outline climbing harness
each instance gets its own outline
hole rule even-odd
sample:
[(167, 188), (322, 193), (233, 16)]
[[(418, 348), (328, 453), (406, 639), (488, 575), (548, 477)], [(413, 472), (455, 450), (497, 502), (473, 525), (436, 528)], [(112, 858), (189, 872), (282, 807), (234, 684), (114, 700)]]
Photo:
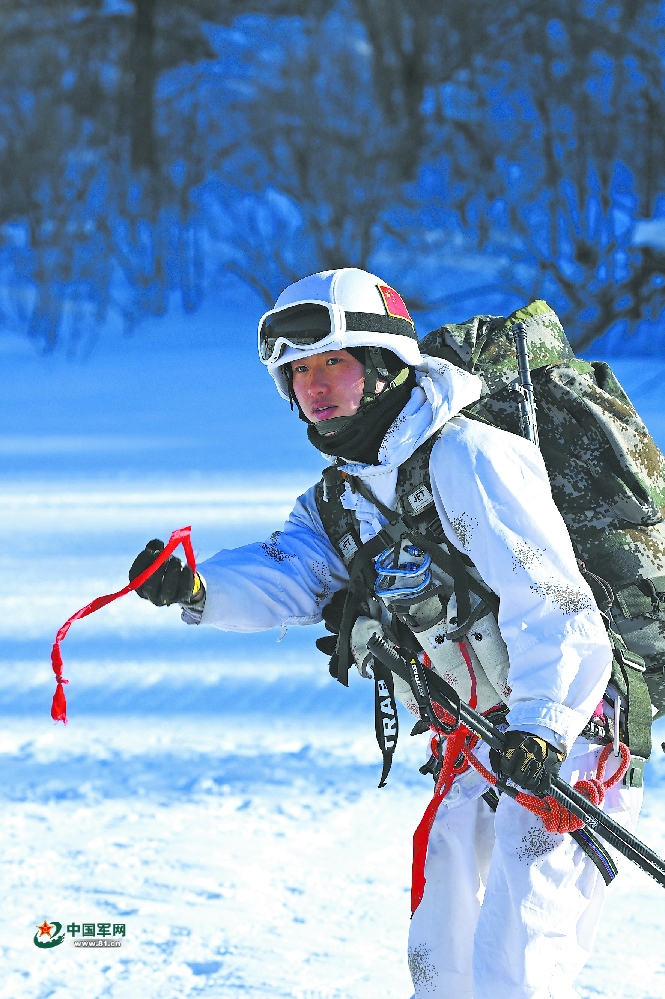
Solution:
[[(416, 909), (422, 899), (425, 883), (424, 871), (429, 834), (440, 804), (452, 783), (454, 767), (460, 768), (459, 756), (472, 765), (488, 783), (514, 798), (520, 804), (540, 816), (549, 832), (570, 833), (595, 863), (608, 884), (617, 873), (612, 861), (595, 840), (594, 832), (665, 887), (665, 861), (600, 808), (606, 791), (622, 779), (629, 765), (628, 747), (621, 746), (622, 761), (614, 775), (604, 781), (605, 768), (613, 747), (609, 744), (601, 753), (596, 777), (588, 781), (579, 781), (573, 788), (557, 776), (552, 776), (548, 794), (540, 798), (525, 793), (485, 768), (472, 752), (478, 737), (501, 752), (504, 744), (502, 733), (486, 718), (460, 699), (458, 694), (441, 676), (426, 668), (425, 682), (437, 716), (448, 726), (445, 754), (435, 793), (415, 834), (412, 888), (412, 912)], [(376, 634), (368, 642), (369, 651), (396, 675), (406, 679), (409, 675), (409, 663), (399, 652)]]

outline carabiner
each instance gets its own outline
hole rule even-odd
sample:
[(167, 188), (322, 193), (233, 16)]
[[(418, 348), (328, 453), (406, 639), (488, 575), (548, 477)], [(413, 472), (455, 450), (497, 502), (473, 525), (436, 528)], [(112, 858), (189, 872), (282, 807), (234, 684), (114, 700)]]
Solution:
[[(387, 597), (391, 598), (415, 596), (424, 591), (429, 585), (431, 581), (431, 557), (413, 545), (407, 545), (404, 550), (411, 556), (424, 559), (421, 563), (410, 562), (396, 567), (386, 564), (388, 558), (393, 558), (394, 548), (388, 548), (374, 558), (374, 562), (378, 577), (375, 586), (375, 592), (378, 597)], [(417, 585), (397, 587), (388, 587), (382, 585), (384, 578), (394, 577), (396, 581), (415, 579), (424, 574), (425, 578)]]

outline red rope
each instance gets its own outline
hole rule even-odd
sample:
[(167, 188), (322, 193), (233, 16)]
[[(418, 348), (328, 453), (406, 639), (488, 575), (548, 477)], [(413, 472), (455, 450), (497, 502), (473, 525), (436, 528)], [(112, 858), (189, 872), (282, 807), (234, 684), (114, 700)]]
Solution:
[[(497, 785), (497, 776), (477, 759), (472, 751), (480, 739), (461, 724), (457, 724), (456, 729), (447, 736), (444, 758), (433, 796), (414, 834), (411, 899), (411, 911), (413, 915), (423, 898), (426, 881), (424, 872), (430, 833), (440, 805), (452, 786), (453, 778), (468, 769), (470, 763), (493, 787)], [(514, 800), (541, 818), (548, 832), (561, 833), (572, 832), (583, 827), (585, 823), (550, 796), (543, 798), (519, 792)], [(605, 770), (613, 745), (606, 746), (601, 753), (595, 778), (577, 781), (574, 788), (584, 795), (596, 806), (601, 807), (607, 790), (618, 783), (626, 773), (630, 762), (630, 752), (622, 742), (619, 747), (622, 761), (615, 774), (604, 781)], [(464, 642), (459, 642), (459, 647), (467, 666), (472, 682), (472, 694), (468, 704), (475, 709), (477, 701), (474, 670), (468, 649)], [(456, 725), (456, 719), (441, 706), (433, 702), (434, 710), (439, 720), (447, 725)], [(433, 754), (443, 735), (438, 731), (432, 740)], [(425, 653), (425, 665), (430, 666), (429, 658)], [(464, 758), (461, 764), (458, 758), (461, 754)]]
[[(524, 807), (541, 818), (548, 832), (559, 833), (567, 833), (575, 831), (583, 827), (585, 823), (550, 796), (542, 798), (519, 792), (515, 800)], [(604, 780), (605, 769), (612, 750), (611, 744), (604, 747), (599, 759), (596, 777), (576, 782), (573, 788), (587, 797), (591, 803), (599, 807), (602, 805), (607, 790), (618, 783), (626, 773), (630, 762), (630, 753), (627, 745), (619, 744), (622, 761), (614, 775), (608, 779)], [(471, 751), (467, 752), (463, 749), (466, 757), (471, 764), (489, 783), (496, 786), (497, 780), (496, 775), (484, 767)]]
[(66, 724), (66, 701), (63, 685), (70, 682), (62, 676), (63, 663), (60, 646), (74, 621), (84, 618), (110, 603), (139, 588), (171, 555), (181, 542), (185, 552), (187, 563), (193, 572), (196, 573), (196, 562), (191, 542), (191, 527), (187, 526), (173, 532), (163, 550), (158, 554), (153, 563), (131, 582), (122, 589), (114, 593), (98, 597), (70, 617), (58, 630), (51, 654), (51, 661), (56, 680), (56, 690), (52, 701), (51, 715), (55, 722), (60, 721)]

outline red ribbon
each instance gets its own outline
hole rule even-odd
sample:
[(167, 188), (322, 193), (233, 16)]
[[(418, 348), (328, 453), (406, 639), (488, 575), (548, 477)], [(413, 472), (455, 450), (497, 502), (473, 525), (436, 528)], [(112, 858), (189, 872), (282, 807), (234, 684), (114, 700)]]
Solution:
[[(411, 914), (415, 912), (423, 898), (426, 883), (425, 869), (430, 833), (440, 805), (450, 790), (454, 778), (457, 772), (455, 764), (465, 745), (467, 737), (472, 735), (464, 726), (458, 725), (457, 729), (447, 737), (443, 762), (433, 796), (414, 834), (413, 849), (411, 899)], [(457, 643), (469, 673), (471, 684), (469, 704), (474, 710), (477, 706), (477, 683), (472, 661), (466, 642), (462, 641)], [(450, 723), (456, 721), (441, 708), (442, 719)], [(431, 661), (425, 652), (424, 657), (424, 665), (431, 669)]]
[(73, 622), (88, 616), (101, 608), (135, 590), (142, 586), (171, 555), (182, 542), (187, 562), (193, 573), (196, 573), (196, 561), (191, 542), (191, 527), (187, 526), (174, 531), (163, 550), (158, 554), (153, 563), (125, 587), (114, 593), (98, 597), (70, 617), (58, 630), (51, 654), (51, 661), (57, 684), (51, 708), (51, 716), (56, 722), (61, 721), (66, 724), (66, 700), (63, 685), (70, 682), (62, 677), (63, 662), (59, 646), (66, 636)]

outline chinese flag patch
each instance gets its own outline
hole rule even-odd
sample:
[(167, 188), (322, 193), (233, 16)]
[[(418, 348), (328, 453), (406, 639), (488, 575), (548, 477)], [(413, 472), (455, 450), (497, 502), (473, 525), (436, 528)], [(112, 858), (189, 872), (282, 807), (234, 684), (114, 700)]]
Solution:
[(391, 287), (384, 285), (378, 285), (378, 289), (383, 299), (388, 315), (405, 319), (413, 324), (413, 321), (401, 296)]

